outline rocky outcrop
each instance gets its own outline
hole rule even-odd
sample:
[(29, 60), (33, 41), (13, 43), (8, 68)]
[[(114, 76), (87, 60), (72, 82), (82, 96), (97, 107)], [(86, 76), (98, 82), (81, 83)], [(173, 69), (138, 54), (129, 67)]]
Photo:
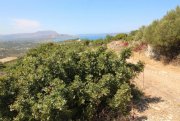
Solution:
[(152, 46), (148, 45), (147, 49), (145, 53), (147, 57), (158, 59), (160, 59), (160, 54), (157, 52), (155, 50)]

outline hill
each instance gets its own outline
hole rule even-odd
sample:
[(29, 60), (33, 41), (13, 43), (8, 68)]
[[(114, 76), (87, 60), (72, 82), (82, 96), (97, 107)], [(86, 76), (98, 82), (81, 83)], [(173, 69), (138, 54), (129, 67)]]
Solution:
[(14, 34), (4, 35), (0, 35), (0, 58), (4, 58), (6, 57), (13, 56), (17, 57), (18, 56), (22, 56), (28, 50), (35, 47), (40, 44), (38, 43), (53, 42), (57, 42), (67, 40), (74, 39), (78, 38), (78, 37), (71, 35), (64, 34), (60, 34), (54, 31), (37, 31), (39, 32), (31, 33), (22, 33)]
[(56, 40), (61, 41), (71, 39), (76, 39), (77, 37), (72, 35), (62, 34), (60, 34), (55, 31), (36, 31), (38, 32), (30, 33), (24, 33), (12, 34), (4, 35), (0, 35), (0, 41), (34, 41), (32, 42), (36, 41), (40, 42), (41, 41), (49, 41)]

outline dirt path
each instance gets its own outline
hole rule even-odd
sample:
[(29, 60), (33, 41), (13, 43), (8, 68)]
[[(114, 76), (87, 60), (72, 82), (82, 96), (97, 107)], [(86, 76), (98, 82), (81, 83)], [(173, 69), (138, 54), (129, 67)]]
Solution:
[(129, 60), (135, 62), (133, 61), (141, 60), (147, 63), (146, 64), (144, 71), (144, 80), (143, 77), (143, 73), (140, 74), (138, 78), (135, 79), (135, 84), (141, 89), (142, 89), (145, 94), (145, 96), (143, 100), (143, 102), (139, 102), (139, 106), (141, 107), (134, 112), (138, 116), (137, 120), (142, 121), (146, 120), (149, 121), (180, 121), (180, 69), (179, 67), (169, 66), (171, 65), (166, 66), (160, 63), (161, 62), (156, 62), (150, 59), (149, 59), (143, 55), (137, 53)]
[(5, 57), (7, 58), (0, 59), (0, 62), (4, 63), (7, 62), (17, 59), (17, 57)]
[[(170, 65), (164, 65), (160, 62), (155, 61), (147, 57), (142, 53), (134, 53), (133, 55), (128, 61), (135, 63), (139, 60), (145, 62), (145, 67), (144, 72), (139, 75), (134, 81), (134, 82), (144, 93), (144, 95), (141, 100), (139, 100), (132, 111), (133, 116), (135, 113), (135, 121), (180, 121), (180, 66), (178, 67)], [(110, 43), (106, 46), (110, 49), (115, 51), (119, 51), (122, 47), (120, 47), (117, 41), (116, 43)]]

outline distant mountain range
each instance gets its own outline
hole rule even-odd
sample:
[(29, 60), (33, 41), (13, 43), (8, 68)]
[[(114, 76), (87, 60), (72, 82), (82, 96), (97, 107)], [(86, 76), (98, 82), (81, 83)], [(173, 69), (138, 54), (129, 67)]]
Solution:
[(104, 39), (106, 36), (107, 35), (115, 36), (117, 33), (110, 33), (94, 34), (86, 34), (72, 35), (64, 34), (60, 34), (55, 31), (36, 31), (38, 32), (30, 33), (21, 33), (15, 34), (1, 35), (0, 33), (0, 42), (4, 41), (8, 42), (7, 41), (26, 42), (46, 42), (53, 41), (57, 42), (58, 41), (62, 41), (76, 39), (86, 39), (93, 40), (100, 39)]
[(72, 39), (76, 39), (79, 37), (77, 36), (70, 35), (64, 34), (60, 34), (54, 31), (37, 31), (39, 32), (31, 33), (24, 33), (14, 34), (4, 35), (0, 35), (0, 41), (30, 41), (37, 42), (52, 41), (62, 41)]

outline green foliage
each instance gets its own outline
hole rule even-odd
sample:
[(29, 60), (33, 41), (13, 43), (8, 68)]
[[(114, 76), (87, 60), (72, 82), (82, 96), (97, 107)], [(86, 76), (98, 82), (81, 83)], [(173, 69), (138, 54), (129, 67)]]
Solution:
[(126, 39), (128, 35), (124, 33), (119, 33), (121, 34), (118, 34), (114, 37), (112, 38), (115, 40), (126, 40)]
[(91, 44), (95, 46), (99, 46), (104, 44), (108, 44), (106, 43), (108, 42), (103, 39), (96, 39), (98, 40), (91, 41)]
[(134, 30), (130, 32), (129, 35), (130, 36), (135, 36), (137, 34), (138, 30)]
[(129, 42), (134, 40), (136, 33), (137, 35), (138, 30), (134, 30), (132, 31), (127, 35), (126, 40), (126, 41), (130, 41)]
[(144, 34), (145, 26), (142, 26), (136, 33), (133, 39), (135, 41), (144, 41)]
[(180, 8), (179, 6), (174, 10), (170, 10), (172, 11), (168, 12), (166, 16), (165, 16), (160, 20), (154, 21), (151, 25), (146, 28), (144, 34), (145, 32), (144, 37), (148, 43), (150, 43), (154, 48), (157, 53), (159, 53), (164, 56), (169, 60), (175, 58), (179, 53), (180, 55)]
[(174, 10), (172, 10), (167, 13), (162, 19), (153, 21), (149, 26), (142, 26), (139, 30), (135, 31), (133, 31), (128, 35), (127, 40), (130, 41), (130, 40), (137, 41), (150, 44), (153, 48), (155, 54), (157, 54), (156, 57), (158, 56), (159, 60), (161, 57), (167, 62), (177, 58), (180, 53), (180, 8), (179, 6)]
[(0, 62), (0, 70), (6, 67), (5, 66), (4, 64)]
[[(99, 115), (106, 109), (106, 116), (110, 112), (119, 112), (119, 114), (129, 114), (128, 106), (130, 103), (133, 95), (132, 94), (130, 80), (143, 70), (143, 64), (139, 62), (138, 64), (127, 63), (126, 59), (132, 54), (128, 48), (119, 55), (107, 50), (104, 46), (96, 49), (90, 48), (82, 42), (78, 43), (67, 43), (55, 44), (51, 43), (43, 45), (38, 48), (30, 50), (27, 55), (20, 59), (9, 71), (7, 77), (0, 80), (0, 120), (20, 120), (24, 121), (28, 120), (35, 121), (43, 121), (50, 120), (48, 121), (81, 120), (91, 120), (98, 119)], [(110, 115), (113, 120), (114, 115)]]
[(106, 40), (108, 41), (113, 40), (113, 36), (109, 35), (106, 35), (105, 41)]

